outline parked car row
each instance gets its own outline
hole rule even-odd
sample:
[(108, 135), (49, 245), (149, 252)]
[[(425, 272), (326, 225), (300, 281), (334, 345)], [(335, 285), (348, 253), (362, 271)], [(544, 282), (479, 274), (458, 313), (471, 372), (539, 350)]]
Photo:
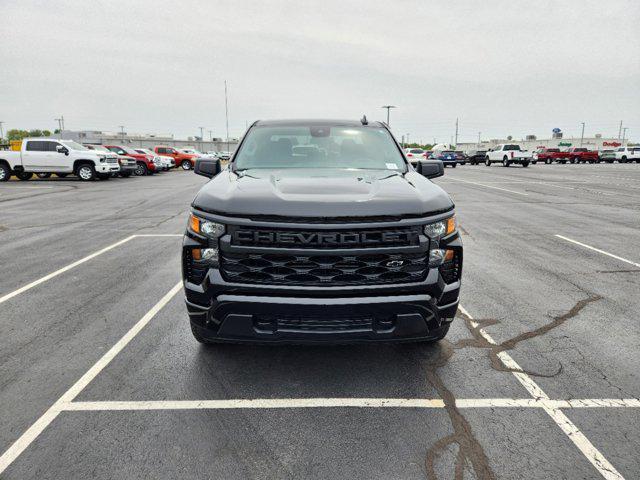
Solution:
[(210, 152), (205, 154), (191, 148), (181, 149), (165, 146), (156, 146), (153, 150), (122, 145), (82, 145), (72, 140), (61, 140), (46, 137), (42, 138), (27, 138), (22, 141), (18, 150), (0, 150), (0, 181), (7, 181), (12, 175), (21, 180), (28, 180), (35, 175), (41, 178), (47, 178), (54, 174), (63, 178), (69, 175), (76, 175), (82, 180), (107, 179), (114, 176), (127, 177), (134, 175), (141, 176), (148, 175), (178, 167), (188, 171), (193, 168), (197, 158), (212, 158), (229, 159), (229, 152)]
[(564, 164), (614, 162), (624, 163), (636, 161), (640, 163), (640, 146), (626, 147), (620, 147), (614, 150), (590, 150), (584, 147), (572, 147), (565, 150), (549, 147), (539, 148), (530, 153), (520, 148), (518, 144), (504, 144), (489, 150), (480, 150), (470, 151), (466, 156), (466, 160), (472, 165), (477, 165), (481, 163), (488, 165), (499, 162), (506, 166), (513, 164), (520, 164), (526, 167), (530, 163), (535, 164), (539, 162), (547, 164), (557, 163)]

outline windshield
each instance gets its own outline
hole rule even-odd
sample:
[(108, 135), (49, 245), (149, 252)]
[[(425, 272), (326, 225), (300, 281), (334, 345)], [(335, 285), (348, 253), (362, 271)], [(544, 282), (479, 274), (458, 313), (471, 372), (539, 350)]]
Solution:
[(89, 150), (89, 149), (82, 145), (73, 141), (64, 141), (60, 143), (62, 143), (66, 146), (71, 150)]
[(333, 168), (406, 171), (406, 165), (401, 154), (389, 133), (385, 128), (333, 126), (294, 126), (290, 127), (256, 126), (250, 130), (235, 157), (236, 169), (267, 168)]

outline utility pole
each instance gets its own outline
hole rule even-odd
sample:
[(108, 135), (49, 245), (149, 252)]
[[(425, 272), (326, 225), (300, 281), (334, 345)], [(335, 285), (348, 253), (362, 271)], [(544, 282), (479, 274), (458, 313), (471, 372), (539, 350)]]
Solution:
[(203, 139), (204, 141), (203, 133), (204, 127), (199, 127), (200, 131), (200, 151), (204, 150), (203, 149)]
[(121, 130), (121, 139), (123, 143), (124, 141), (124, 137), (125, 135), (124, 126), (122, 125), (119, 126)]
[(64, 116), (62, 114), (61, 117), (62, 130), (65, 130)]
[(582, 128), (580, 144), (581, 148), (583, 145), (584, 138), (585, 122), (581, 122)]
[(406, 136), (402, 135), (402, 136), (401, 142), (402, 148), (405, 148), (405, 137)]
[(229, 137), (228, 116), (228, 95), (227, 82), (225, 79), (224, 83), (225, 87), (225, 106), (226, 128), (226, 134), (227, 152), (229, 152)]
[(455, 144), (457, 148), (458, 136), (458, 127), (459, 125), (458, 118), (456, 118), (455, 127)]
[(623, 121), (621, 119), (620, 123), (618, 137), (618, 141), (621, 138), (622, 128)]
[(408, 133), (406, 133), (406, 141), (408, 147), (409, 144), (409, 138), (410, 134)]
[(210, 135), (210, 141), (213, 141), (212, 132), (212, 130), (208, 130), (208, 131)]
[(59, 128), (58, 127), (59, 133), (60, 134), (62, 132), (63, 128), (62, 122), (62, 118), (55, 118), (57, 119), (53, 119), (58, 122)]
[(398, 108), (396, 106), (392, 105), (386, 105), (381, 107), (382, 108), (387, 110), (387, 122), (386, 120), (387, 126), (390, 126), (390, 109), (394, 108)]
[(4, 137), (3, 129), (3, 125), (4, 121), (0, 121), (0, 139), (3, 139)]
[(622, 134), (622, 138), (621, 142), (624, 147), (624, 143), (626, 136), (626, 132), (628, 128), (629, 127), (625, 127), (621, 130), (623, 130)]
[(478, 132), (478, 148), (481, 144), (481, 132)]

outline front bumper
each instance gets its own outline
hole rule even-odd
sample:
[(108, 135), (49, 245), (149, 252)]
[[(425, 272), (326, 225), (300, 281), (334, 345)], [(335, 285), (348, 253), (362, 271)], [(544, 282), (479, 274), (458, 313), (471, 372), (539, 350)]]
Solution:
[(120, 167), (118, 164), (106, 163), (98, 163), (95, 167), (95, 171), (98, 173), (116, 173), (120, 171)]
[(439, 268), (430, 268), (424, 281), (400, 284), (329, 286), (324, 287), (233, 283), (224, 279), (219, 268), (209, 267), (198, 282), (189, 275), (189, 249), (205, 246), (202, 240), (186, 234), (183, 243), (183, 275), (187, 309), (192, 327), (201, 336), (210, 341), (261, 343), (342, 343), (427, 340), (439, 337), (444, 326), (454, 318), (458, 307), (462, 265), (462, 244), (457, 232), (440, 241), (441, 248), (453, 248), (459, 256), (459, 273), (457, 279), (446, 284)]

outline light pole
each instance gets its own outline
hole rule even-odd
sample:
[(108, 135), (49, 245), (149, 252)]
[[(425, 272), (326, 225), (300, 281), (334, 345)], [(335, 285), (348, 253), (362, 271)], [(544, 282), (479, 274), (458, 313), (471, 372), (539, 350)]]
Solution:
[(406, 133), (406, 143), (407, 145), (406, 144), (407, 148), (409, 144), (409, 138), (410, 134), (408, 133)]
[(481, 132), (478, 132), (478, 147), (480, 147), (481, 143)]
[(382, 108), (387, 110), (387, 122), (386, 120), (387, 126), (390, 126), (390, 109), (394, 108), (398, 108), (396, 106), (392, 105), (386, 105), (381, 107)]
[(225, 106), (226, 128), (226, 136), (227, 152), (229, 152), (229, 137), (228, 116), (228, 97), (227, 82), (225, 79), (224, 83), (225, 87)]
[(122, 125), (119, 126), (121, 130), (121, 141), (124, 142), (124, 137), (125, 135), (124, 126)]
[(200, 151), (204, 150), (203, 149), (203, 142), (204, 138), (203, 135), (204, 127), (199, 127), (200, 131)]
[(585, 122), (581, 122), (582, 127), (581, 136), (580, 145), (582, 148), (583, 144), (584, 138)]
[(628, 128), (629, 127), (624, 127), (622, 130), (622, 141), (621, 139), (622, 146), (624, 146), (624, 142), (626, 137), (626, 132)]
[(3, 139), (4, 137), (3, 129), (3, 125), (4, 121), (0, 121), (0, 139)]

